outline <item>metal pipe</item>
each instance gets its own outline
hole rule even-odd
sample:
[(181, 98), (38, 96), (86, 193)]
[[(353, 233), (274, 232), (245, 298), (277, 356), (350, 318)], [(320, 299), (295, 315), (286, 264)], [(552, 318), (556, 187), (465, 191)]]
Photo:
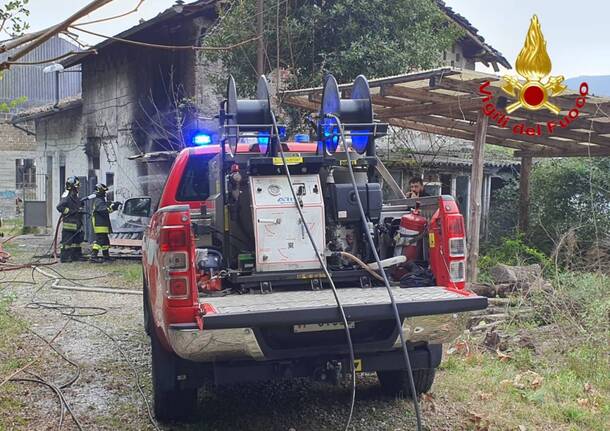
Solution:
[(59, 89), (60, 83), (60, 72), (56, 70), (55, 75), (55, 101), (54, 108), (58, 108), (60, 100), (60, 87)]

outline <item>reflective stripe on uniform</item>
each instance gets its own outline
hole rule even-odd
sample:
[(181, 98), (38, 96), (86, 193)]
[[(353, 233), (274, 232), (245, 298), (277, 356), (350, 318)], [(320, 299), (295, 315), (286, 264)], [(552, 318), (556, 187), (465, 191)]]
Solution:
[(100, 244), (94, 243), (92, 247), (92, 250), (102, 251), (109, 250), (110, 248), (110, 246), (98, 245)]
[(66, 230), (70, 231), (74, 231), (78, 230), (78, 227), (76, 223), (68, 223), (64, 222), (63, 225), (63, 229)]
[(92, 217), (92, 222), (94, 230), (94, 233), (105, 234), (111, 233), (110, 232), (110, 227), (108, 226), (97, 226), (96, 223), (96, 218), (94, 214)]
[(70, 210), (69, 208), (65, 208), (63, 212), (63, 214), (67, 215), (70, 211)]

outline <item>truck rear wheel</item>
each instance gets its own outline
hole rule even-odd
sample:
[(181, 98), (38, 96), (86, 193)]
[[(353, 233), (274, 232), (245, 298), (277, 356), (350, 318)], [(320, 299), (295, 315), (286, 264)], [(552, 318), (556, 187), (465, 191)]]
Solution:
[(158, 340), (155, 331), (151, 330), (151, 337), (152, 371), (153, 394), (154, 414), (159, 421), (188, 421), (192, 416), (196, 407), (197, 395), (197, 389), (189, 388), (185, 389), (176, 387), (176, 363), (179, 359), (175, 354), (166, 351)]
[[(408, 374), (406, 370), (392, 370), (388, 371), (377, 371), (377, 375), (383, 391), (387, 394), (393, 396), (411, 396), (411, 393)], [(435, 377), (435, 368), (429, 368), (427, 369), (419, 369), (413, 371), (413, 378), (417, 395), (428, 392), (431, 388)]]

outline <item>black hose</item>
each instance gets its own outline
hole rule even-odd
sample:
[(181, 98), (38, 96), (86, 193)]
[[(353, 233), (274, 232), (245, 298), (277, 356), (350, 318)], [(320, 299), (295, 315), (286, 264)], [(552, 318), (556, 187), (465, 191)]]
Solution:
[(349, 429), (353, 415), (355, 405), (356, 383), (355, 354), (349, 326), (345, 311), (341, 302), (335, 285), (329, 272), (323, 257), (319, 252), (312, 234), (306, 221), (293, 185), (292, 179), (281, 143), (280, 136), (276, 119), (273, 111), (271, 114), (274, 129), (273, 133), (275, 134), (279, 148), (282, 161), (291, 192), (297, 209), (299, 213), (300, 220), (303, 225), (319, 262), (331, 287), (338, 308), (340, 312), (345, 329), (350, 359), (351, 383), (351, 402), (349, 414), (345, 428), (346, 431)]
[(402, 329), (403, 322), (400, 317), (395, 299), (385, 270), (382, 266), (381, 261), (367, 223), (367, 220), (361, 200), (352, 165), (351, 157), (345, 139), (343, 126), (340, 120), (336, 115), (330, 114), (326, 114), (327, 117), (336, 121), (339, 130), (340, 140), (342, 141), (347, 160), (347, 165), (360, 214), (366, 236), (384, 281), (384, 284), (388, 292), (397, 326), (403, 354), (407, 370), (408, 378), (412, 396), (413, 404), (415, 409), (417, 426), (417, 431), (421, 431), (422, 427), (420, 408), (415, 388), (413, 373)]

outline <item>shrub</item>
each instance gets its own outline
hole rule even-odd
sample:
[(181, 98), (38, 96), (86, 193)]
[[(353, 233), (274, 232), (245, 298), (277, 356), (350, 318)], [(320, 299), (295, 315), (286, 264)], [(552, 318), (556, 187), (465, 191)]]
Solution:
[(483, 274), (487, 273), (490, 268), (500, 263), (508, 265), (517, 265), (540, 264), (545, 271), (553, 270), (553, 263), (546, 254), (534, 247), (527, 245), (524, 241), (524, 236), (520, 234), (513, 238), (503, 238), (498, 246), (491, 246), (487, 251), (479, 260), (479, 267)]
[(610, 230), (610, 164), (610, 158), (587, 159), (583, 158), (545, 160), (536, 164), (532, 173), (530, 219), (530, 230), (527, 234), (528, 242), (546, 253), (550, 254), (561, 237), (570, 231), (574, 231), (578, 249), (583, 250), (597, 244)]

